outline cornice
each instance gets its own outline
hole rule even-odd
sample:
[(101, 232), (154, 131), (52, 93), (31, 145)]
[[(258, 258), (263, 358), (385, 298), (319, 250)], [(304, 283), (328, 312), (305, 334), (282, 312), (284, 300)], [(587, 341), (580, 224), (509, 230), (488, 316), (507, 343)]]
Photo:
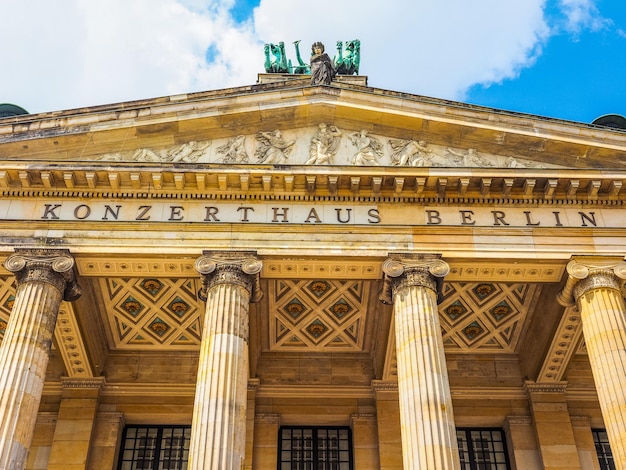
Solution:
[(564, 204), (623, 205), (626, 200), (626, 190), (623, 186), (626, 170), (472, 168), (419, 168), (384, 167), (187, 164), (145, 164), (130, 166), (113, 162), (83, 165), (72, 163), (45, 164), (38, 162), (9, 164), (0, 162), (0, 195), (13, 198), (124, 199), (161, 199), (233, 201), (252, 201), (405, 202), (483, 204), (487, 203), (560, 205)]

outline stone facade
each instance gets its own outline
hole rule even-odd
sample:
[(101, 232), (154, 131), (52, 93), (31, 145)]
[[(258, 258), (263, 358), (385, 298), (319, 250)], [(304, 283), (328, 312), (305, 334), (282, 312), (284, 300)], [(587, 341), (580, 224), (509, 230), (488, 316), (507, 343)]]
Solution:
[(368, 87), (365, 82), (343, 80), (324, 86), (264, 74), (257, 85), (0, 120), (0, 307), (0, 469), (117, 469), (124, 430), (134, 425), (190, 426), (190, 469), (278, 469), (281, 430), (299, 426), (350, 429), (353, 469), (461, 468), (455, 430), (502, 430), (511, 469), (600, 469), (591, 430), (606, 430), (617, 468), (626, 469), (624, 259), (626, 249), (625, 134), (607, 128), (520, 115)]

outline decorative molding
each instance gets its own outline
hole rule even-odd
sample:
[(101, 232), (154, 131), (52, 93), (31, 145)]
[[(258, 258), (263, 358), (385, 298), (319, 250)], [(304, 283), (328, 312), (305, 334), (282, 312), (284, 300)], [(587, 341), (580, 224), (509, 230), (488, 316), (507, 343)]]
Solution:
[(540, 383), (561, 382), (572, 357), (576, 352), (580, 344), (582, 337), (582, 326), (580, 313), (576, 307), (568, 307), (564, 311), (557, 329), (545, 358), (541, 369), (537, 377), (536, 382)]
[(350, 422), (352, 427), (357, 422), (365, 421), (363, 422), (366, 422), (374, 423), (378, 420), (376, 414), (372, 413), (355, 413), (350, 415)]
[(505, 416), (505, 432), (512, 426), (520, 425), (527, 426), (532, 424), (532, 416)]
[(539, 393), (566, 393), (567, 389), (567, 382), (538, 383), (530, 381), (526, 381), (524, 384), (524, 390), (530, 394)]
[(372, 380), (371, 385), (372, 390), (376, 392), (398, 392), (398, 382), (393, 382), (378, 380)]
[(86, 380), (93, 375), (93, 371), (89, 359), (80, 328), (77, 323), (76, 314), (73, 304), (65, 302), (60, 305), (57, 321), (54, 333), (57, 347), (63, 360), (68, 378), (69, 379), (81, 378), (81, 380)]
[(194, 268), (194, 258), (180, 258), (162, 259), (154, 258), (134, 259), (127, 257), (116, 257), (112, 256), (104, 258), (100, 257), (77, 257), (76, 262), (78, 273), (82, 276), (95, 277), (147, 277), (152, 276), (173, 278), (178, 277), (197, 278), (197, 272)]
[(103, 389), (106, 385), (106, 381), (105, 377), (80, 378), (70, 377), (61, 377), (61, 383), (62, 389)]
[(256, 398), (325, 398), (329, 399), (352, 398), (374, 398), (372, 388), (367, 386), (340, 386), (318, 385), (271, 385), (263, 384), (257, 389)]

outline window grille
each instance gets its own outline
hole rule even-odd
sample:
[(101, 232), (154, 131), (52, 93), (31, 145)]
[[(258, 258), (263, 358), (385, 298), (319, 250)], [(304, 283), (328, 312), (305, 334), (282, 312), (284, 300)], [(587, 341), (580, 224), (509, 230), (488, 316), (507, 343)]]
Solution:
[(350, 427), (298, 427), (284, 426), (279, 429), (279, 449), (278, 470), (353, 470), (352, 442)]
[(615, 470), (615, 466), (607, 434), (605, 430), (601, 429), (592, 429), (592, 433), (597, 454), (601, 470)]
[(188, 465), (190, 436), (191, 430), (189, 426), (127, 426), (124, 430), (122, 440), (122, 447), (119, 461), (118, 470), (186, 470)]
[(461, 470), (509, 470), (510, 467), (504, 434), (501, 429), (483, 429), (457, 428), (457, 436), (461, 465)]

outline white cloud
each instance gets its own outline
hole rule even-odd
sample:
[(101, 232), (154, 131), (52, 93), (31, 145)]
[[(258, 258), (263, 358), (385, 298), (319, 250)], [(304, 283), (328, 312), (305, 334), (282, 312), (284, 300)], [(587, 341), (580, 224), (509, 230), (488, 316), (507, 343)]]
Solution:
[(593, 31), (597, 31), (606, 27), (610, 24), (610, 21), (602, 17), (595, 5), (593, 0), (560, 0), (560, 6), (566, 20), (565, 29), (570, 32), (577, 33), (584, 29), (589, 29)]
[[(228, 14), (235, 0), (108, 0), (104, 2), (73, 0), (54, 2), (47, 0), (1, 0), (0, 15), (3, 19), (3, 71), (0, 75), (0, 101), (13, 102), (33, 112), (93, 105), (255, 83), (258, 72), (263, 72), (263, 42), (286, 42), (289, 58), (296, 60), (292, 42), (301, 38), (303, 58), (308, 57), (310, 44), (318, 39), (326, 43), (328, 54), (333, 55), (335, 41), (359, 38), (362, 42), (361, 73), (368, 75), (371, 86), (452, 99), (462, 99), (467, 88), (476, 83), (493, 83), (516, 75), (520, 69), (532, 63), (550, 32), (543, 12), (545, 0), (504, 1), (498, 0), (406, 0), (373, 1), (358, 4), (345, 0), (262, 0), (251, 21), (237, 25)], [(594, 18), (592, 2), (583, 0), (561, 0), (571, 24), (589, 25), (589, 18)], [(204, 56), (210, 47), (214, 62), (207, 64)]]

